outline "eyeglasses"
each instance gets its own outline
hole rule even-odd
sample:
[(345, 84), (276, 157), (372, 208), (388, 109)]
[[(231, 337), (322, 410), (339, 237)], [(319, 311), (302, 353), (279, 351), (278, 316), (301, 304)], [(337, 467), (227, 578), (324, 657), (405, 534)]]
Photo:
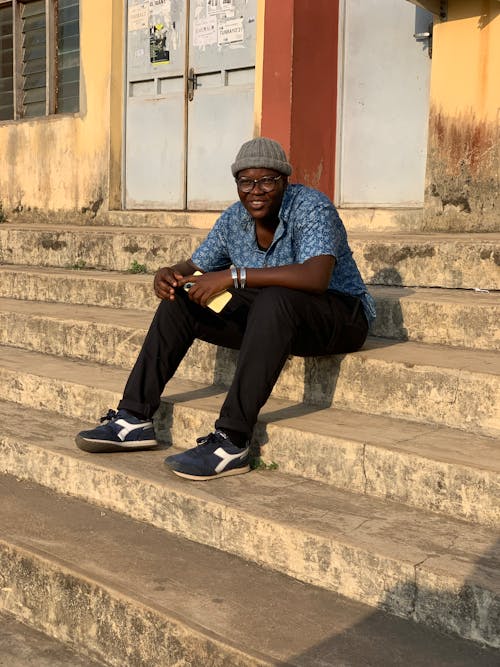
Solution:
[(260, 191), (267, 193), (274, 191), (277, 185), (277, 182), (282, 178), (281, 174), (275, 177), (265, 176), (258, 179), (251, 179), (243, 177), (235, 179), (239, 190), (244, 193), (250, 193), (258, 184)]

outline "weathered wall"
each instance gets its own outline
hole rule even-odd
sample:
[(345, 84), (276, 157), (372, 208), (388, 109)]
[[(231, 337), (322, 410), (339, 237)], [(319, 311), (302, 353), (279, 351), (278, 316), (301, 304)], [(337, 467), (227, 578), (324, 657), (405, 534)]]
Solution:
[(500, 158), (500, 4), (497, 0), (449, 0), (448, 21), (435, 25), (431, 86), (430, 130), (426, 190), (426, 226), (433, 229), (462, 230), (500, 230), (500, 193), (499, 180)]
[(7, 217), (16, 211), (42, 210), (46, 212), (89, 209), (95, 212), (108, 196), (110, 149), (110, 94), (112, 35), (112, 14), (117, 4), (100, 0), (86, 0), (80, 3), (81, 66), (80, 113), (17, 121), (0, 122), (0, 200)]

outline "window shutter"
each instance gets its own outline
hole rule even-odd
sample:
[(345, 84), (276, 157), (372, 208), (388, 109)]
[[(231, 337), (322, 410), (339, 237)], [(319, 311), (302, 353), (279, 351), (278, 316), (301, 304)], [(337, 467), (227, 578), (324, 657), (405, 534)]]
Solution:
[(79, 26), (79, 0), (59, 0), (58, 6), (57, 27), (58, 40), (57, 49), (57, 113), (79, 111), (79, 69), (80, 49)]
[(13, 71), (13, 14), (11, 5), (0, 6), (0, 120), (9, 120), (14, 118), (14, 94)]
[(38, 0), (21, 5), (21, 35), (22, 57), (22, 89), (21, 116), (26, 117), (42, 116), (46, 114), (46, 99), (47, 81), (46, 58), (46, 23), (45, 0)]

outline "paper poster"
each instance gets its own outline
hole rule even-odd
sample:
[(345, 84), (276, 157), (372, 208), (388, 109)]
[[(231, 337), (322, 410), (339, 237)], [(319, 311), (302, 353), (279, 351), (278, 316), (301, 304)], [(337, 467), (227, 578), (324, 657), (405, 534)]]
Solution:
[(169, 28), (171, 25), (171, 0), (149, 0), (149, 23), (150, 45), (150, 62), (153, 64), (165, 64), (170, 62), (170, 56), (168, 40), (169, 40)]
[(218, 27), (218, 45), (230, 44), (238, 42), (243, 42), (244, 38), (243, 18), (235, 18), (228, 20), (219, 22)]
[(167, 27), (162, 23), (154, 23), (150, 28), (150, 61), (152, 64), (167, 63), (170, 61), (170, 56), (167, 44)]
[(220, 10), (219, 4), (219, 0), (207, 0), (207, 15), (209, 16), (217, 14)]
[(147, 0), (139, 5), (129, 6), (128, 15), (128, 30), (131, 31), (144, 29), (148, 29), (149, 9), (149, 0)]
[(217, 43), (218, 36), (217, 29), (217, 19), (214, 17), (208, 17), (210, 18), (198, 19), (193, 22), (194, 33), (193, 36), (193, 45), (196, 47), (203, 47), (215, 44)]
[(234, 15), (234, 0), (207, 0), (207, 15), (212, 16), (217, 14)]

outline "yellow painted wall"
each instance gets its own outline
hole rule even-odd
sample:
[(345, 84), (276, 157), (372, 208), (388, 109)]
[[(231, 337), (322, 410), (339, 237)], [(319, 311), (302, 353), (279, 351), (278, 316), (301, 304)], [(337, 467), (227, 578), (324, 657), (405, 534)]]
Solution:
[[(107, 201), (109, 192), (110, 148), (110, 117), (111, 113), (121, 129), (121, 108), (112, 107), (110, 94), (113, 39), (113, 11), (117, 21), (121, 24), (122, 3), (97, 0), (80, 1), (80, 46), (81, 50), (80, 113), (17, 121), (0, 122), (0, 200), (7, 215), (15, 208), (19, 210), (40, 209), (45, 211), (80, 210), (91, 206), (100, 200)], [(113, 98), (121, 98), (120, 79), (114, 87)], [(114, 140), (114, 152), (120, 152), (119, 139)], [(114, 44), (115, 60), (120, 48)]]
[(436, 25), (434, 31), (434, 49), (432, 67), (431, 90), (431, 101), (448, 114), (455, 114), (471, 109), (482, 118), (495, 120), (500, 106), (500, 3), (496, 0), (449, 0), (448, 21)]
[(448, 21), (435, 25), (431, 81), (431, 96), (426, 194), (427, 213), (429, 228), (462, 231), (500, 231), (500, 11), (499, 0), (448, 0)]

